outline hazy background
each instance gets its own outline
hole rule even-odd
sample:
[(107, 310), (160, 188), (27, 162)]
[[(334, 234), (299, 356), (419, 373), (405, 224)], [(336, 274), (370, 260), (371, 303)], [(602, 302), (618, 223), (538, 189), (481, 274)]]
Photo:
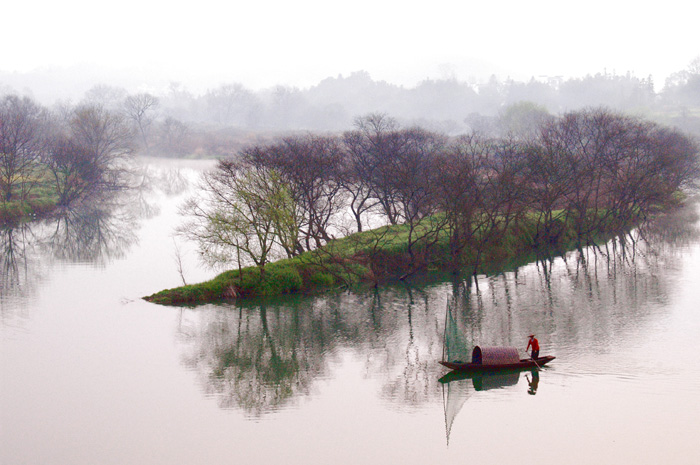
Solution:
[(241, 147), (290, 131), (343, 131), (351, 128), (356, 117), (373, 112), (386, 113), (404, 126), (416, 125), (455, 136), (472, 130), (500, 135), (542, 115), (602, 106), (660, 122), (700, 137), (700, 52), (694, 16), (685, 2), (671, 0), (655, 7), (627, 1), (595, 1), (576, 6), (553, 1), (435, 2), (429, 7), (391, 0), (364, 0), (343, 4), (315, 0), (235, 2), (225, 5), (209, 0), (190, 2), (151, 0), (109, 4), (72, 0), (56, 3), (45, 0), (28, 0), (3, 6), (5, 23), (0, 30), (0, 96), (12, 93), (26, 96), (59, 113), (83, 103), (100, 105), (121, 112), (128, 97), (152, 103), (138, 124), (144, 139), (138, 151), (161, 156), (221, 157), (235, 154)]
[(175, 80), (197, 94), (223, 82), (236, 81), (256, 91), (276, 84), (303, 87), (312, 86), (327, 77), (365, 70), (376, 80), (412, 87), (422, 80), (452, 77), (465, 81), (484, 79), (495, 73), (500, 79), (526, 80), (541, 76), (581, 77), (590, 73), (631, 73), (643, 78), (652, 75), (658, 88), (670, 74), (683, 68), (699, 53), (696, 18), (686, 1), (672, 0), (651, 6), (637, 2), (600, 0), (571, 4), (551, 0), (526, 2), (512, 0), (485, 2), (442, 0), (429, 5), (395, 0), (359, 0), (344, 3), (315, 0), (287, 2), (277, 0), (233, 1), (226, 5), (210, 0), (191, 2), (155, 0), (127, 0), (116, 3), (98, 3), (81, 0), (26, 0), (3, 5), (5, 22), (0, 30), (0, 80), (20, 92), (41, 82), (37, 75), (50, 76), (59, 84), (52, 89), (59, 97), (73, 96), (70, 87), (83, 91), (98, 82), (127, 87), (128, 91), (145, 90), (156, 92)]

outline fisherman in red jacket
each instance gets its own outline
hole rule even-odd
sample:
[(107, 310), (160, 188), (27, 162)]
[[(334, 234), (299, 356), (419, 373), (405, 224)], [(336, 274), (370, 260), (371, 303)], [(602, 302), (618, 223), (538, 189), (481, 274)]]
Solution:
[(531, 347), (532, 347), (531, 358), (533, 359), (537, 359), (539, 355), (539, 345), (538, 341), (535, 337), (534, 334), (530, 334), (532, 335), (529, 335), (529, 339), (526, 351)]

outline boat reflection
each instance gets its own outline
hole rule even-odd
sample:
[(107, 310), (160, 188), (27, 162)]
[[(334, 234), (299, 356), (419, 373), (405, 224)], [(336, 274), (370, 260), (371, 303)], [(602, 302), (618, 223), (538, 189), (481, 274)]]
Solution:
[[(521, 372), (527, 370), (517, 369), (513, 370), (501, 370), (493, 372), (464, 372), (452, 371), (441, 377), (438, 381), (443, 384), (448, 384), (456, 381), (471, 380), (475, 391), (483, 391), (517, 385)], [(537, 370), (529, 370), (532, 372), (537, 372)], [(537, 374), (538, 379), (539, 381), (539, 374)]]
[(539, 384), (540, 377), (538, 369), (514, 369), (512, 370), (503, 370), (492, 372), (465, 372), (451, 371), (437, 380), (442, 384), (447, 443), (449, 446), (449, 440), (452, 427), (456, 417), (469, 397), (475, 392), (500, 389), (517, 385), (520, 378), (521, 371), (525, 373), (528, 384), (527, 394), (535, 395)]

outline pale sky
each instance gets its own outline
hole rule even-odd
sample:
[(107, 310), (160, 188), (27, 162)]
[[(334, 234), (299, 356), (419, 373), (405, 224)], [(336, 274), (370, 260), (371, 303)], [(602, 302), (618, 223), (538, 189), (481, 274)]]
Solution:
[(410, 86), (425, 78), (455, 77), (466, 80), (473, 71), (468, 63), (483, 62), (517, 80), (544, 75), (579, 77), (600, 72), (632, 73), (640, 78), (652, 74), (659, 89), (668, 74), (685, 68), (700, 52), (700, 38), (696, 16), (687, 0), (671, 0), (650, 4), (637, 1), (597, 0), (577, 3), (548, 0), (519, 1), (507, 0), (413, 2), (392, 0), (357, 0), (340, 3), (324, 0), (189, 1), (129, 0), (113, 3), (79, 0), (16, 0), (2, 8), (4, 21), (0, 30), (0, 71), (29, 71), (38, 68), (96, 64), (146, 78), (157, 77), (182, 82), (240, 82), (254, 89), (280, 84), (304, 87), (318, 83), (323, 78), (365, 69), (374, 79)]

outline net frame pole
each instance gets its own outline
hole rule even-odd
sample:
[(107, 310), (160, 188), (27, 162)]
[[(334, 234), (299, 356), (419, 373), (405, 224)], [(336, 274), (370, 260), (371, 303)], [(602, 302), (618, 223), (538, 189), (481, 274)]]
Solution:
[(442, 361), (445, 361), (446, 339), (447, 333), (447, 329), (448, 313), (450, 308), (449, 303), (449, 299), (448, 297), (446, 304), (445, 320), (444, 325), (443, 341), (442, 356)]

